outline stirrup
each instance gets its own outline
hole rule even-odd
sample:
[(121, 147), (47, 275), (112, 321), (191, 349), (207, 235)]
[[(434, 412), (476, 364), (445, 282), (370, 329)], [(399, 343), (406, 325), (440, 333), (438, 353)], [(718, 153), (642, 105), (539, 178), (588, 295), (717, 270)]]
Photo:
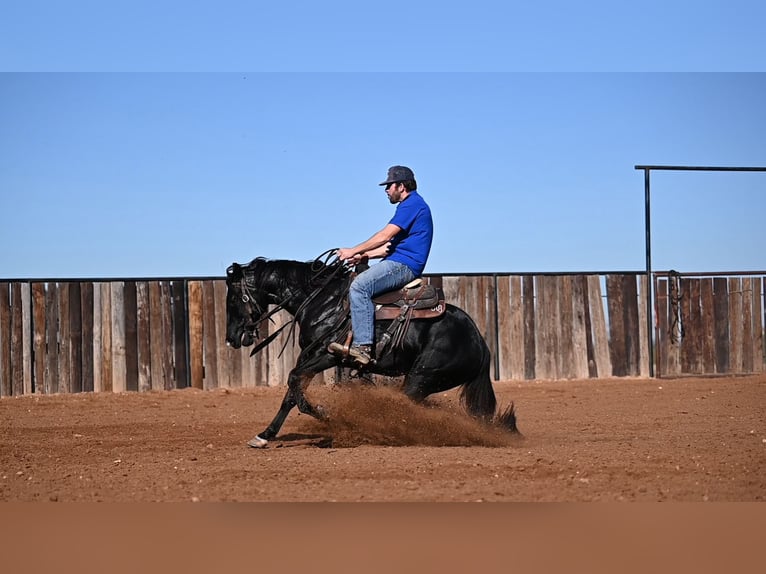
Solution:
[(347, 358), (349, 354), (351, 343), (354, 334), (350, 331), (347, 335), (344, 343), (342, 343), (335, 341), (329, 344), (327, 349), (331, 354), (340, 355), (345, 358)]
[(338, 342), (331, 342), (328, 346), (327, 350), (332, 354), (339, 355), (343, 356), (345, 358), (349, 356), (350, 349), (349, 345), (344, 345)]
[(372, 356), (373, 350), (372, 346), (370, 345), (365, 347), (367, 348), (362, 349), (361, 346), (352, 346), (349, 350), (349, 356), (354, 359), (356, 363), (363, 367), (375, 362)]

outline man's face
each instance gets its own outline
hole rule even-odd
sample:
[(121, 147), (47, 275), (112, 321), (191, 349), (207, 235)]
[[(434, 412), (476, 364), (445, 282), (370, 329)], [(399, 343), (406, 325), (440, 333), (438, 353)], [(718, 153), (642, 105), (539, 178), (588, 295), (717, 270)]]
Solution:
[(391, 204), (395, 204), (401, 201), (403, 193), (405, 189), (403, 183), (391, 183), (386, 186), (385, 190)]

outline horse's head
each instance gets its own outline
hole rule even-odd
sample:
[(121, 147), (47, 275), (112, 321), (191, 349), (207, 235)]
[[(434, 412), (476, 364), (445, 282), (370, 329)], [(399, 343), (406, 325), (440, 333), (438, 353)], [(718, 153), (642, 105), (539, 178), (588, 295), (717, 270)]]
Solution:
[(227, 323), (226, 340), (229, 345), (235, 348), (252, 345), (255, 339), (259, 338), (258, 325), (268, 308), (268, 304), (265, 293), (261, 293), (256, 285), (255, 261), (245, 267), (234, 262), (227, 270), (226, 275), (227, 288), (226, 309)]

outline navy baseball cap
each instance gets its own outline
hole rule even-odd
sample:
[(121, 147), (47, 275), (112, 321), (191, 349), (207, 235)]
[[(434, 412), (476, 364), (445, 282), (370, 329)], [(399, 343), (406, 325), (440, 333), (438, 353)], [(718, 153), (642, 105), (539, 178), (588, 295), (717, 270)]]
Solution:
[(393, 183), (415, 180), (414, 172), (410, 168), (403, 166), (393, 166), (388, 169), (388, 171), (386, 180), (378, 185), (387, 185)]

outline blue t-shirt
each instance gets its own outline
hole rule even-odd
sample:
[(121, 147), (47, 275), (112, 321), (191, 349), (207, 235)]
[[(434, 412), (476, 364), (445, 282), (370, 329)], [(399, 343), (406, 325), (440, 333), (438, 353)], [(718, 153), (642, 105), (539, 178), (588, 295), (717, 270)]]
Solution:
[(430, 209), (424, 200), (416, 191), (412, 191), (404, 201), (399, 202), (390, 223), (400, 227), (401, 231), (392, 240), (389, 253), (385, 258), (405, 264), (412, 270), (416, 277), (421, 275), (425, 267), (431, 248), (433, 233), (433, 224)]

